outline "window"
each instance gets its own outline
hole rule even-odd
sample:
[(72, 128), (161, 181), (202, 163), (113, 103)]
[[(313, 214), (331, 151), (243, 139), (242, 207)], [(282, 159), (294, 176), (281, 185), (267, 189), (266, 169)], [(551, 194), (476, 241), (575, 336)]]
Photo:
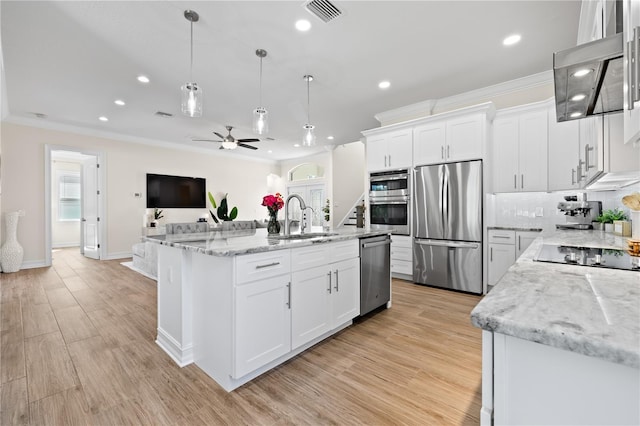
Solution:
[(80, 176), (79, 172), (67, 171), (60, 171), (58, 177), (58, 221), (79, 221), (81, 217), (81, 195)]

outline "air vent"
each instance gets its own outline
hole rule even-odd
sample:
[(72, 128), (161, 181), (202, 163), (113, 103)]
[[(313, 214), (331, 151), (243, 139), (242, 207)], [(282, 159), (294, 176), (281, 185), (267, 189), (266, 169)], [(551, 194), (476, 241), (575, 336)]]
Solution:
[(173, 117), (173, 114), (165, 112), (159, 111), (158, 110), (155, 114), (156, 116), (163, 117)]
[(312, 0), (305, 3), (304, 6), (308, 11), (317, 17), (324, 22), (327, 23), (337, 18), (342, 15), (342, 11), (337, 8), (334, 4), (327, 0)]

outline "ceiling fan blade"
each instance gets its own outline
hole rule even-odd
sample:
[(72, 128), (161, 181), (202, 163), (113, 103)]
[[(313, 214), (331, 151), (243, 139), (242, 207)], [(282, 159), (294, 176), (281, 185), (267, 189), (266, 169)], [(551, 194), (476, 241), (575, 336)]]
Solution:
[(256, 150), (259, 148), (255, 147), (251, 146), (252, 145), (247, 145), (243, 143), (238, 143), (238, 146), (245, 148), (252, 149), (252, 150)]
[(214, 131), (213, 133), (219, 137), (220, 138), (224, 140), (225, 136), (224, 136), (219, 133)]
[(236, 139), (237, 142), (259, 142), (260, 140), (261, 139), (250, 138), (248, 139)]
[(196, 141), (213, 142), (221, 142), (223, 141), (219, 140), (203, 139), (192, 139), (192, 141)]

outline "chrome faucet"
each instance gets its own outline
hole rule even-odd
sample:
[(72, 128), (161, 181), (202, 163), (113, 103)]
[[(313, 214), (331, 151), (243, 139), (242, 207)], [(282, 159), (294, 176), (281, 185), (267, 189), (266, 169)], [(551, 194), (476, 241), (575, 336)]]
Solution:
[(300, 204), (301, 212), (301, 222), (300, 220), (301, 228), (301, 233), (305, 232), (304, 231), (303, 224), (304, 212), (307, 207), (303, 199), (300, 195), (296, 194), (290, 194), (287, 198), (285, 202), (285, 210), (284, 231), (284, 235), (290, 235), (290, 221), (288, 213), (289, 203), (292, 198), (297, 198)]

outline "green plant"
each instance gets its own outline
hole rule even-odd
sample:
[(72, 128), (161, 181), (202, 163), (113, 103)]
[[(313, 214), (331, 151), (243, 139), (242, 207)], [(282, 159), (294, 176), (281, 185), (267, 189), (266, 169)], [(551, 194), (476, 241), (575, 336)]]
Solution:
[(330, 202), (328, 198), (324, 207), (322, 210), (324, 213), (324, 220), (328, 222), (330, 219)]
[(164, 217), (162, 213), (163, 213), (163, 211), (158, 209), (159, 208), (154, 208), (154, 220), (158, 220)]
[(613, 223), (614, 221), (627, 220), (627, 214), (622, 210), (618, 208), (605, 210), (596, 218), (596, 222), (605, 223)]
[(211, 192), (208, 192), (208, 196), (213, 209), (216, 209), (216, 215), (211, 209), (210, 212), (211, 216), (215, 223), (220, 223), (220, 221), (233, 221), (237, 216), (238, 212), (237, 207), (233, 207), (229, 213), (228, 209), (227, 194), (221, 199), (219, 206), (217, 205), (215, 200)]

